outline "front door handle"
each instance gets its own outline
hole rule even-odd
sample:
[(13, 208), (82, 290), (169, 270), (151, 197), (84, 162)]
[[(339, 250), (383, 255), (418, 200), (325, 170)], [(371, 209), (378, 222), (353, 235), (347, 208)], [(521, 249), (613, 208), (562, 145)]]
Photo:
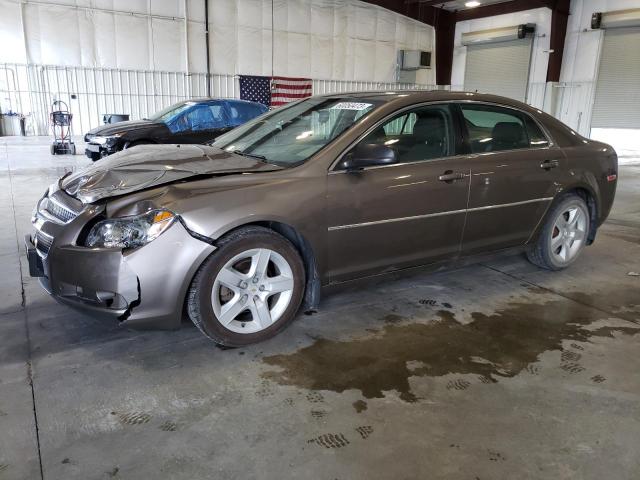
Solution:
[(547, 160), (543, 162), (540, 164), (540, 168), (547, 170), (558, 167), (559, 165), (559, 161), (555, 159), (553, 160)]
[(465, 174), (463, 173), (457, 172), (453, 172), (452, 170), (448, 170), (438, 177), (438, 180), (441, 181), (448, 183), (451, 183), (457, 180), (461, 180), (465, 178)]

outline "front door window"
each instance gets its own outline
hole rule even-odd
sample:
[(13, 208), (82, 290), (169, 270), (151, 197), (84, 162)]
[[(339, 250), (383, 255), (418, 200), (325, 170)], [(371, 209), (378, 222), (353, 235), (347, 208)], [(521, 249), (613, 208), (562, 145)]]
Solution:
[(395, 150), (399, 163), (405, 163), (446, 157), (454, 154), (454, 142), (453, 125), (450, 108), (446, 105), (435, 105), (420, 108), (398, 115), (374, 130), (363, 139), (361, 143), (370, 144), (383, 144)]

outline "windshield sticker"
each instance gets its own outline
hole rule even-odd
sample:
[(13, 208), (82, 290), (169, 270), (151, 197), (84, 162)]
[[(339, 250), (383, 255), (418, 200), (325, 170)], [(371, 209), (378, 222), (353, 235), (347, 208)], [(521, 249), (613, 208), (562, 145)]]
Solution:
[(364, 110), (374, 105), (369, 103), (347, 102), (341, 102), (331, 107), (331, 109), (340, 110), (355, 110), (357, 111)]

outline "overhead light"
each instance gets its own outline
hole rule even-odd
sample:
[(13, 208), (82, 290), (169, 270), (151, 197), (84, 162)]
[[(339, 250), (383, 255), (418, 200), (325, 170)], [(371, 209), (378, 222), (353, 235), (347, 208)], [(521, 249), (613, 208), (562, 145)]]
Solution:
[(465, 3), (465, 7), (470, 8), (478, 7), (481, 3), (479, 1), (473, 0)]

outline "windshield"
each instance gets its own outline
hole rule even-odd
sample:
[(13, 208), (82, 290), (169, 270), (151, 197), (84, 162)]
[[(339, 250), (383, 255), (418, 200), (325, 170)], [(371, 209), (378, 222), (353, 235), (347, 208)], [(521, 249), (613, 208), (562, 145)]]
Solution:
[(267, 162), (287, 167), (302, 163), (350, 127), (359, 119), (380, 104), (381, 102), (348, 97), (340, 98), (313, 97), (273, 111), (241, 126), (218, 138), (212, 145), (225, 150), (261, 157)]
[(173, 120), (180, 114), (191, 107), (196, 104), (193, 102), (181, 102), (170, 106), (163, 109), (149, 117), (149, 120), (156, 121), (160, 121), (165, 123), (169, 123)]

